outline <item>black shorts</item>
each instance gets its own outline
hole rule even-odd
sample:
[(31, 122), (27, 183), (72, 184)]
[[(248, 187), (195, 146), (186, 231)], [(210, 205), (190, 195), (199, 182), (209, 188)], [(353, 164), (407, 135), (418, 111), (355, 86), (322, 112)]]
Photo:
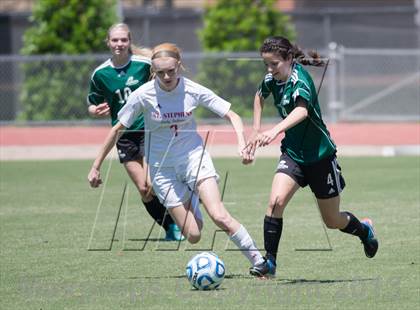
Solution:
[(144, 131), (129, 131), (124, 133), (117, 142), (116, 145), (118, 152), (120, 163), (137, 160), (141, 159), (144, 155)]
[(345, 182), (341, 172), (341, 167), (339, 166), (335, 155), (333, 155), (309, 165), (301, 165), (295, 162), (290, 156), (285, 153), (283, 153), (280, 158), (279, 163), (275, 172), (287, 174), (292, 178), (302, 187), (309, 185), (312, 191), (318, 199), (324, 199), (338, 196), (345, 187)]

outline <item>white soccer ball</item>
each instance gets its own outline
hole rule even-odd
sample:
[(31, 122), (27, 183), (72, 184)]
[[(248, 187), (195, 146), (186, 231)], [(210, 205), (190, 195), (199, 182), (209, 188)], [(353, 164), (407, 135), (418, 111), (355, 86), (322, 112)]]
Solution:
[(222, 260), (215, 254), (211, 252), (203, 252), (198, 254), (191, 258), (186, 267), (186, 271), (187, 277), (189, 281), (193, 287), (199, 290), (212, 290), (218, 288), (221, 284), (224, 278), (225, 274), (225, 266)]

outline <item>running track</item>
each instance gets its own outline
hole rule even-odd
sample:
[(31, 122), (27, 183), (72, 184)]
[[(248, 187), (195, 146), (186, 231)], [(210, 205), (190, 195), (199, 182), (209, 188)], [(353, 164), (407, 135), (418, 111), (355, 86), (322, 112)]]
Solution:
[[(93, 158), (108, 132), (109, 127), (25, 127), (3, 126), (0, 130), (0, 160), (27, 159), (51, 159), (74, 158)], [(341, 123), (337, 124), (329, 124), (329, 130), (342, 155), (420, 155), (420, 123)], [(229, 125), (220, 125), (214, 126), (206, 125), (199, 127), (200, 132), (204, 138), (209, 131), (208, 146), (213, 155), (220, 156), (232, 156), (235, 152), (236, 137)], [(260, 150), (263, 156), (277, 156), (280, 137), (273, 145)], [(251, 133), (251, 127), (246, 127), (246, 134)], [(269, 124), (263, 128), (271, 128)]]

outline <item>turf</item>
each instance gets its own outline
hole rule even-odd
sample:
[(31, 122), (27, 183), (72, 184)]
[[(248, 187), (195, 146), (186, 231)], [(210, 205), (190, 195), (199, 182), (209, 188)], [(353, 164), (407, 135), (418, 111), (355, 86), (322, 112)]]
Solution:
[[(327, 230), (333, 251), (323, 251), (329, 247), (313, 198), (308, 189), (300, 190), (286, 209), (277, 276), (274, 280), (257, 280), (248, 275), (248, 263), (221, 232), (214, 233), (216, 229), (206, 216), (202, 242), (193, 246), (186, 243), (162, 242), (163, 232), (154, 225), (139, 201), (138, 195), (117, 162), (104, 164), (103, 171), (105, 177), (110, 166), (110, 177), (105, 187), (101, 204), (102, 189), (94, 190), (89, 188), (86, 179), (90, 161), (0, 162), (0, 235), (1, 239), (0, 264), (0, 309), (251, 309), (273, 307), (284, 309), (418, 309), (420, 296), (420, 159), (416, 157), (396, 157), (391, 158), (344, 158), (340, 160), (347, 185), (342, 197), (342, 209), (350, 211), (360, 217), (368, 216), (373, 219), (380, 242), (379, 254), (373, 259), (366, 258), (361, 244), (356, 238), (331, 230)], [(226, 206), (243, 224), (262, 248), (262, 223), (276, 159), (259, 159), (254, 166), (245, 167), (233, 159), (216, 159), (215, 164), (219, 171), (222, 185), (227, 171), (229, 171), (224, 199)], [(186, 279), (184, 269), (189, 258), (199, 251), (213, 249), (226, 263), (227, 277), (218, 291), (202, 292), (191, 289)], [(125, 181), (128, 185), (124, 198), (121, 202)], [(296, 251), (296, 249), (314, 249), (318, 251)]]

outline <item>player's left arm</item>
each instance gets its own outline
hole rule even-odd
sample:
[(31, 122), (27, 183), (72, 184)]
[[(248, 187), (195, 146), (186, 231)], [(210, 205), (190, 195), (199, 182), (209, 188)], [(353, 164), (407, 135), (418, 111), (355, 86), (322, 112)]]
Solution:
[(295, 126), (307, 118), (308, 114), (307, 102), (302, 97), (298, 97), (296, 103), (296, 107), (292, 110), (288, 116), (275, 126), (269, 130), (265, 131), (260, 135), (259, 140), (259, 146), (265, 146), (269, 144), (276, 139), (278, 135)]

